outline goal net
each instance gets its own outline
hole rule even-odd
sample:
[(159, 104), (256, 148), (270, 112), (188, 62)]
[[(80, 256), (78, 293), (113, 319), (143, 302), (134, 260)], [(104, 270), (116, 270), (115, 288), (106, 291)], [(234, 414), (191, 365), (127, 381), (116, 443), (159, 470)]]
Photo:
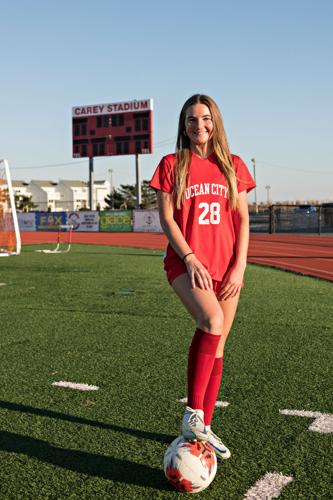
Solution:
[(66, 253), (70, 252), (72, 239), (73, 224), (65, 224), (63, 225), (59, 225), (58, 227), (57, 244), (55, 248), (51, 249), (38, 249), (34, 252), (53, 254)]
[(21, 241), (18, 222), (15, 205), (14, 193), (12, 187), (8, 162), (5, 160), (0, 160), (0, 257), (5, 256), (18, 255), (21, 250)]

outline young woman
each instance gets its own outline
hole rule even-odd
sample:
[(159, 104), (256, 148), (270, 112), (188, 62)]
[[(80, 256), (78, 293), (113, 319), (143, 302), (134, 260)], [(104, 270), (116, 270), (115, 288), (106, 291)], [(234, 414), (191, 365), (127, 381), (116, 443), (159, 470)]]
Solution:
[(224, 346), (236, 312), (246, 264), (249, 235), (249, 221), (247, 199), (247, 192), (256, 186), (241, 158), (230, 153), (221, 115), (218, 106), (208, 95), (195, 94), (186, 101), (180, 113), (176, 149), (176, 153), (163, 157), (156, 170), (150, 184), (156, 190), (161, 224), (169, 242), (164, 261), (164, 267), (170, 284), (196, 323), (196, 330), (189, 350), (188, 367), (188, 402), (182, 422), (182, 433), (185, 439), (196, 439), (209, 441), (219, 458), (230, 458), (230, 452), (219, 437), (212, 431), (210, 425), (222, 377), (223, 357)]

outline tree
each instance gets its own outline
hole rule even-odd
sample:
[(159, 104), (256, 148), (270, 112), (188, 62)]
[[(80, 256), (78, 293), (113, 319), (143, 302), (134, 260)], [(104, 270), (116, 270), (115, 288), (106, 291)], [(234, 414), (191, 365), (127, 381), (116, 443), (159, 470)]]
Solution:
[(134, 185), (127, 185), (121, 184), (119, 190), (123, 200), (122, 207), (120, 208), (131, 209), (135, 208), (136, 204), (136, 189)]
[[(137, 199), (136, 194), (136, 186), (125, 184), (127, 185), (121, 184), (118, 190), (113, 187), (112, 194), (107, 195), (104, 199), (108, 209), (131, 209), (135, 208)], [(141, 188), (142, 198), (141, 208), (157, 208), (157, 203), (156, 194), (154, 190), (149, 186), (149, 180), (143, 180), (141, 184)]]
[(149, 186), (149, 181), (147, 180), (143, 180), (142, 183), (141, 187), (142, 191), (142, 208), (156, 208), (157, 206), (157, 198), (155, 190)]
[(17, 209), (22, 211), (24, 212), (28, 212), (35, 209), (38, 205), (34, 204), (32, 200), (32, 196), (28, 196), (20, 194), (15, 194), (15, 205)]
[(125, 200), (125, 199), (122, 193), (120, 193), (117, 189), (113, 188), (111, 193), (107, 195), (104, 199), (104, 200), (107, 205), (107, 209), (117, 209), (124, 208)]

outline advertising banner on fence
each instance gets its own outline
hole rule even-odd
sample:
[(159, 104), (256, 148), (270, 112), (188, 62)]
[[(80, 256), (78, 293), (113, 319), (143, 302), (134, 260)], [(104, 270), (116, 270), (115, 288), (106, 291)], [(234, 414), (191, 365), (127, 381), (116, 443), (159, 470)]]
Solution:
[(132, 231), (132, 221), (131, 210), (110, 210), (106, 211), (100, 211), (100, 232), (127, 232)]
[(78, 232), (99, 232), (99, 211), (76, 211), (74, 212), (68, 212), (67, 217), (67, 224), (72, 224), (73, 231)]
[(36, 212), (36, 231), (56, 231), (59, 229), (59, 225), (65, 225), (67, 222), (67, 212)]
[(17, 213), (19, 226), (20, 231), (36, 231), (35, 213)]
[(136, 232), (163, 232), (162, 228), (161, 228), (158, 210), (152, 209), (143, 209), (139, 210), (133, 210), (133, 230)]

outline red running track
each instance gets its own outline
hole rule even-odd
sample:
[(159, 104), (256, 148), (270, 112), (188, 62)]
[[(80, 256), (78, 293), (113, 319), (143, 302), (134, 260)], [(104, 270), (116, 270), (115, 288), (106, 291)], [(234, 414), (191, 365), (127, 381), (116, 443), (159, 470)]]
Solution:
[[(333, 236), (329, 236), (286, 234), (261, 234), (251, 233), (248, 260), (253, 263), (285, 269), (307, 275), (318, 277), (326, 280), (333, 281)], [(106, 245), (156, 249), (165, 249), (167, 240), (163, 234), (151, 233), (94, 233), (73, 233), (72, 243)], [(56, 243), (57, 232), (21, 232), (22, 244)]]

